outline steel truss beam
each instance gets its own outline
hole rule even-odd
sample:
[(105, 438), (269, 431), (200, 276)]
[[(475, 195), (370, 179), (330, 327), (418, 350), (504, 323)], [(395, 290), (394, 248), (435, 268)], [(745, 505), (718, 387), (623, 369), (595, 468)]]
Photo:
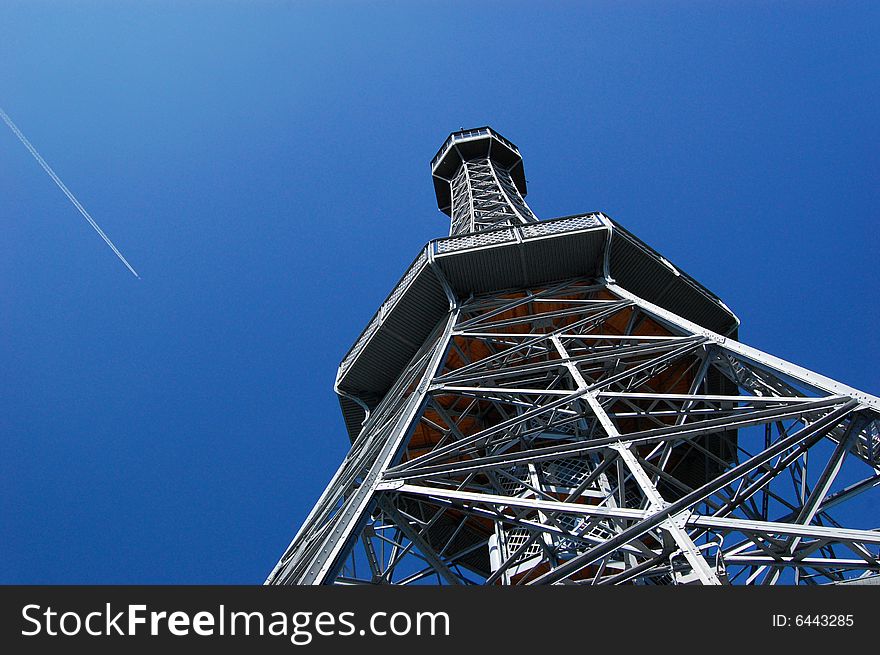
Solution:
[[(876, 518), (852, 508), (867, 497), (876, 500), (880, 483), (880, 399), (706, 330), (617, 286), (613, 281), (572, 279), (549, 285), (460, 299), (370, 416), (348, 456), (267, 581), (274, 584), (388, 583), (411, 584), (812, 584), (837, 582), (880, 570), (880, 538)], [(484, 221), (529, 219), (498, 175), (475, 164), (455, 183), (473, 195), (483, 181), (502, 190), (477, 205)]]

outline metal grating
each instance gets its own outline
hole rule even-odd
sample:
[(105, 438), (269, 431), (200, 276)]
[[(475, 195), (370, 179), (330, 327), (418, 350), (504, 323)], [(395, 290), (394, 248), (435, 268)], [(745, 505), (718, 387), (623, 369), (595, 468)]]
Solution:
[(575, 488), (590, 474), (591, 470), (588, 460), (584, 459), (570, 458), (554, 460), (547, 461), (542, 463), (541, 467), (545, 483), (550, 485), (569, 488)]
[(427, 263), (427, 255), (423, 249), (414, 261), (381, 307), (381, 315), (384, 316), (396, 303), (399, 298), (407, 289), (415, 278), (421, 271)]
[[(530, 532), (524, 528), (514, 528), (507, 532), (506, 539), (508, 553), (512, 555), (515, 551), (528, 541), (531, 536)], [(542, 542), (536, 541), (530, 545), (517, 557), (516, 562), (520, 563), (538, 555), (542, 552)]]
[(438, 254), (508, 242), (514, 242), (516, 239), (513, 229), (509, 228), (486, 231), (442, 239), (435, 241), (436, 245), (436, 251)]
[(597, 214), (588, 214), (585, 215), (551, 221), (546, 221), (523, 225), (520, 229), (525, 238), (531, 238), (585, 229), (590, 229), (603, 226)]
[(529, 476), (529, 472), (527, 467), (520, 465), (508, 468), (502, 470), (509, 475), (500, 475), (496, 476), (497, 483), (503, 491), (504, 495), (513, 496), (518, 496), (527, 489), (524, 482)]

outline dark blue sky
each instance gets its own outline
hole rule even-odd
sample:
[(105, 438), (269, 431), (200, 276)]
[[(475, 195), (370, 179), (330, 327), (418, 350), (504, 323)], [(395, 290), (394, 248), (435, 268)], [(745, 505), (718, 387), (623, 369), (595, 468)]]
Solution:
[(875, 394), (879, 392), (877, 218), (880, 213), (880, 6), (876, 3), (625, 3), (418, 3), (148, 3), (91, 2), (76, 9), (60, 2), (4, 2), (0, 8), (0, 103), (143, 276), (133, 278), (3, 125), (0, 138), (0, 583), (261, 583), (345, 453), (347, 441), (332, 386), (338, 362), (424, 242), (449, 230), (434, 201), (427, 163), (450, 130), (490, 124), (518, 145), (524, 156), (532, 208), (542, 218), (602, 209), (721, 296), (742, 319), (741, 340)]

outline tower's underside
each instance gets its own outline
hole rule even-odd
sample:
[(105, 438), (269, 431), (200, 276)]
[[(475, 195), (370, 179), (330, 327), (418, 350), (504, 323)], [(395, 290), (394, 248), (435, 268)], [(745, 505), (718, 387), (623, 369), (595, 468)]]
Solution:
[[(880, 571), (880, 532), (875, 531), (880, 481), (880, 400), (735, 341), (738, 320), (716, 297), (600, 213), (537, 223), (522, 199), (512, 199), (522, 167), (514, 145), (493, 156), (506, 167), (509, 184), (491, 222), (458, 237), (455, 204), (463, 197), (461, 173), (486, 154), (465, 149), (480, 133), (461, 145), (461, 162), (447, 166), (453, 236), (427, 245), (341, 364), (336, 386), (353, 443), (351, 451), (267, 581), (273, 584), (548, 584), (821, 584), (870, 579)], [(437, 180), (457, 143), (451, 137), (433, 164)], [(458, 224), (484, 216), (472, 202), (459, 215)]]

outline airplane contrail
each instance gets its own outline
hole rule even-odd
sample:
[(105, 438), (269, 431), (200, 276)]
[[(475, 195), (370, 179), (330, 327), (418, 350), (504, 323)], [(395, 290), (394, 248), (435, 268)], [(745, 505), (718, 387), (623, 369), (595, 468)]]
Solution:
[(140, 279), (139, 275), (87, 211), (23, 134), (2, 108), (0, 108), (0, 116), (43, 169), (51, 178), (77, 209), (120, 260), (136, 278)]

